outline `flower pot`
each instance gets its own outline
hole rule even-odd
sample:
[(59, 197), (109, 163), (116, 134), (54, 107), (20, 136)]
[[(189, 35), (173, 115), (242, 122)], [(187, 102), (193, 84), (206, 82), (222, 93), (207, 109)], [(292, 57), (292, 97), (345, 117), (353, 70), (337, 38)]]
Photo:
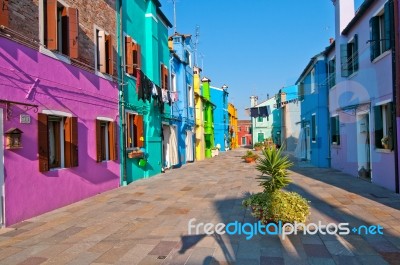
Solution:
[(143, 152), (139, 151), (132, 151), (128, 153), (128, 158), (143, 158), (144, 154)]
[(382, 143), (384, 149), (389, 149), (389, 145), (384, 143)]
[(246, 163), (251, 163), (255, 161), (256, 160), (252, 157), (248, 157), (244, 158), (244, 159)]

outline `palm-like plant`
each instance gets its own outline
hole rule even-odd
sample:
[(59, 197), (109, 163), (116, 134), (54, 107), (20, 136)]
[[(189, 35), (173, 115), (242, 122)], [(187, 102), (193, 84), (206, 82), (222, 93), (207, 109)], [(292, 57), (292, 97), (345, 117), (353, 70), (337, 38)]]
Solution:
[(275, 148), (265, 148), (262, 153), (262, 157), (258, 159), (256, 169), (263, 174), (258, 178), (261, 182), (260, 185), (263, 186), (265, 191), (269, 193), (279, 190), (288, 185), (291, 181), (288, 175), (287, 169), (294, 164), (289, 160), (288, 156), (282, 156), (282, 148), (277, 149)]

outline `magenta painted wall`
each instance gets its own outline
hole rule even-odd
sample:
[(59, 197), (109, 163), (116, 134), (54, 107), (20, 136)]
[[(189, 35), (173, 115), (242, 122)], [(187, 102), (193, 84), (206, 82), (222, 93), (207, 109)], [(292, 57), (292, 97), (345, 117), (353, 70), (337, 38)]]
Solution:
[(93, 74), (42, 54), (34, 50), (0, 37), (0, 99), (39, 105), (38, 113), (45, 109), (67, 112), (78, 118), (78, 134), (79, 166), (74, 168), (53, 170), (45, 173), (39, 172), (38, 151), (37, 113), (32, 110), (25, 112), (31, 116), (31, 124), (20, 124), (19, 115), (25, 110), (22, 106), (12, 105), (12, 118), (7, 122), (6, 117), (5, 104), (0, 103), (0, 111), (3, 111), (5, 131), (12, 127), (19, 127), (23, 132), (22, 141), (23, 149), (4, 150), (5, 178), (5, 209), (6, 225), (10, 225), (102, 192), (119, 187), (119, 161), (111, 161), (96, 163), (95, 120), (98, 116), (111, 118), (118, 121), (118, 91), (116, 83), (108, 81)]

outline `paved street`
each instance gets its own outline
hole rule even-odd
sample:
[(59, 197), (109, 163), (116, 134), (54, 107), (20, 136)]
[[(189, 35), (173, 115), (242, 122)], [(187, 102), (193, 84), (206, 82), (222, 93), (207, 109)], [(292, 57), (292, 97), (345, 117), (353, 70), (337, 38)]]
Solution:
[(353, 234), (341, 237), (330, 235), (292, 235), (285, 239), (269, 235), (257, 235), (247, 241), (244, 235), (188, 235), (188, 220), (196, 218), (195, 222), (226, 223), (235, 221), (255, 223), (249, 212), (241, 206), (242, 199), (250, 192), (256, 192), (261, 190), (256, 179), (257, 173), (253, 164), (244, 164), (240, 157), (246, 150), (241, 149), (228, 152), (209, 160), (193, 163), (146, 180), (142, 180), (125, 187), (104, 193), (3, 230), (0, 236), (0, 264), (189, 264), (197, 265), (208, 264), (355, 264), (400, 264), (400, 196), (361, 180), (355, 179), (330, 169), (316, 169), (300, 163), (292, 168), (291, 175), (294, 181), (289, 188), (298, 192), (309, 199), (312, 205), (310, 222), (336, 223), (349, 222), (351, 226), (379, 224), (384, 227), (384, 235), (372, 235), (362, 236)]

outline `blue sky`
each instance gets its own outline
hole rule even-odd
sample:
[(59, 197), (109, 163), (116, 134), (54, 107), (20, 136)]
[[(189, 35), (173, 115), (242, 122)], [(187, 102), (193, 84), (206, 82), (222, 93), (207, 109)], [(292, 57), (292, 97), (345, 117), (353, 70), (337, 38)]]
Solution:
[[(244, 108), (249, 107), (251, 95), (257, 95), (260, 102), (267, 98), (267, 94), (274, 95), (282, 87), (293, 85), (309, 61), (311, 57), (325, 49), (329, 44), (329, 38), (334, 37), (334, 7), (331, 0), (308, 0), (304, 1), (282, 0), (256, 0), (252, 1), (226, 0), (176, 0), (177, 32), (184, 34), (190, 34), (195, 35), (196, 26), (199, 26), (198, 65), (203, 68), (203, 75), (211, 79), (211, 85), (220, 87), (224, 84), (228, 84), (229, 99), (238, 109), (239, 119), (249, 119), (245, 115)], [(173, 24), (173, 5), (172, 0), (161, 0), (162, 10)], [(356, 0), (356, 7), (360, 5), (361, 0)], [(169, 33), (174, 33), (172, 28)]]

